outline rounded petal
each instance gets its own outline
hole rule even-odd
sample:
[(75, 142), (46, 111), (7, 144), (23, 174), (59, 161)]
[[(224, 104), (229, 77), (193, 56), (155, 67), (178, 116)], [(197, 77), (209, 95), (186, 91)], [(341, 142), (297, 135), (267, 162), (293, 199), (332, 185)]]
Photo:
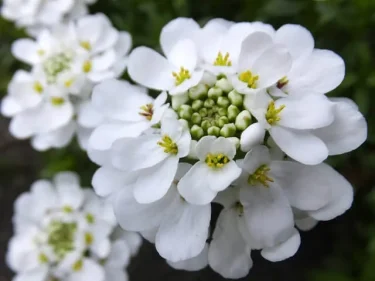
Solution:
[(268, 165), (271, 161), (270, 153), (268, 148), (266, 146), (262, 145), (258, 145), (254, 147), (246, 154), (246, 155), (244, 159), (240, 165), (242, 169), (249, 173), (249, 174), (253, 174), (260, 166), (264, 165)]
[(38, 55), (38, 46), (36, 42), (34, 40), (30, 39), (19, 39), (12, 44), (11, 50), (13, 55), (18, 59), (22, 61), (31, 65), (33, 65), (39, 62), (40, 61), (40, 57)]
[(105, 166), (98, 169), (95, 173), (92, 179), (92, 185), (94, 189), (96, 194), (100, 196), (106, 197), (118, 191), (122, 188), (128, 188), (128, 184), (133, 182), (136, 179), (132, 175), (126, 172), (118, 170), (114, 168)]
[(142, 85), (152, 89), (159, 90), (167, 90), (171, 89), (174, 85), (174, 80), (173, 73), (175, 69), (165, 58), (156, 52), (151, 49), (144, 47), (138, 47), (131, 53), (129, 57), (128, 70), (130, 77), (136, 82)]
[(208, 259), (210, 267), (225, 278), (236, 279), (247, 276), (253, 264), (250, 254), (250, 247), (243, 238), (239, 230), (238, 223), (238, 215), (234, 209), (224, 209), (219, 216), (213, 236), (213, 239), (209, 248)]
[(241, 188), (240, 195), (240, 200), (244, 208), (244, 218), (249, 232), (251, 244), (251, 248), (256, 249), (268, 248), (273, 247), (287, 240), (290, 236), (294, 229), (294, 220), (292, 210), (289, 204), (287, 197), (283, 194), (283, 190), (274, 183), (268, 187), (260, 186), (250, 186), (246, 185)]
[(183, 39), (188, 38), (193, 39), (200, 29), (200, 26), (193, 19), (180, 17), (175, 19), (171, 21), (166, 25), (163, 28), (160, 35), (160, 41), (161, 47), (164, 53), (167, 57), (177, 42)]
[(328, 149), (322, 140), (317, 137), (311, 133), (307, 131), (299, 131), (278, 126), (274, 126), (269, 131), (272, 137), (276, 144), (280, 147), (282, 151), (295, 160), (307, 165), (315, 165), (320, 163), (324, 161), (328, 156)]
[(356, 149), (367, 139), (367, 132), (368, 130), (366, 121), (363, 115), (356, 108), (346, 101), (338, 101), (340, 102), (335, 102), (334, 119), (333, 123), (326, 127), (314, 131), (314, 134), (322, 140), (327, 146), (330, 155), (336, 155), (346, 153)]
[(167, 56), (168, 59), (175, 67), (179, 68), (183, 67), (188, 70), (190, 71), (194, 71), (198, 61), (198, 56), (196, 46), (192, 40), (188, 39), (182, 39), (175, 44), (168, 55)]
[(78, 115), (77, 121), (81, 126), (91, 128), (97, 127), (99, 125), (104, 122), (104, 116), (89, 102), (84, 102), (86, 103), (82, 104), (79, 110)]
[(266, 131), (264, 127), (259, 122), (251, 125), (242, 132), (240, 142), (241, 149), (243, 152), (247, 152), (251, 150), (254, 147), (258, 145), (263, 143)]
[(208, 264), (208, 244), (206, 244), (206, 245), (201, 253), (197, 256), (189, 259), (176, 262), (167, 261), (168, 265), (175, 269), (179, 270), (192, 271), (198, 271), (204, 269)]
[(125, 266), (129, 264), (131, 256), (131, 252), (125, 241), (119, 240), (115, 241), (114, 241), (112, 245), (111, 250), (107, 258), (107, 261), (105, 265), (111, 267), (123, 268)]
[(176, 262), (189, 259), (195, 257), (201, 253), (205, 246), (208, 235), (211, 216), (211, 205), (200, 206), (192, 205), (183, 200), (178, 195), (175, 199), (174, 203), (166, 214), (157, 233), (155, 242), (156, 248), (162, 257), (173, 262)]
[(90, 259), (85, 258), (83, 261), (83, 265), (81, 270), (77, 271), (73, 271), (70, 275), (67, 276), (66, 280), (69, 281), (85, 281), (89, 280), (94, 281), (104, 281), (105, 277), (104, 268), (96, 262)]

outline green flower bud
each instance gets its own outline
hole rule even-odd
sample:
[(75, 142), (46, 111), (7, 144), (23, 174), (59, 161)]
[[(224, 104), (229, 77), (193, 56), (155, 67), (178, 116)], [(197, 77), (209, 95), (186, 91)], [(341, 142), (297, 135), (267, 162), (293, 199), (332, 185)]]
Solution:
[(228, 113), (227, 115), (230, 121), (235, 121), (236, 118), (240, 112), (237, 106), (231, 105), (228, 108)]
[(207, 120), (203, 120), (205, 121), (202, 121), (201, 126), (204, 130), (205, 131), (207, 132), (209, 127), (211, 127), (211, 122)]
[(218, 97), (222, 96), (223, 92), (222, 89), (221, 89), (217, 87), (212, 87), (214, 88), (210, 88), (208, 92), (208, 97), (213, 99), (216, 100), (217, 100)]
[(188, 94), (191, 99), (195, 100), (204, 98), (207, 94), (207, 89), (206, 85), (203, 84), (199, 84), (189, 89), (189, 94)]
[(194, 100), (192, 103), (192, 107), (194, 111), (197, 111), (203, 107), (204, 102), (201, 100)]
[(236, 118), (235, 123), (237, 129), (241, 131), (243, 131), (250, 125), (252, 120), (250, 112), (246, 110), (242, 110), (244, 111), (240, 112)]
[(179, 115), (182, 119), (190, 120), (191, 117), (193, 113), (193, 109), (188, 105), (185, 104), (181, 105), (178, 111)]
[(236, 133), (236, 126), (232, 123), (228, 123), (230, 124), (226, 124), (221, 128), (220, 132), (220, 135), (224, 137), (233, 137)]
[(238, 148), (239, 150), (240, 144), (240, 139), (236, 137), (231, 137), (227, 139), (229, 140), (233, 143), (235, 144), (237, 150)]
[(185, 129), (189, 129), (189, 124), (187, 120), (183, 119), (179, 119), (179, 122), (183, 125)]
[(208, 110), (205, 108), (201, 108), (199, 111), (199, 113), (201, 116), (202, 117), (206, 117), (208, 114)]
[(243, 105), (243, 95), (239, 94), (236, 90), (232, 90), (228, 95), (228, 97), (231, 103), (232, 104), (239, 107)]
[(216, 76), (207, 72), (204, 72), (204, 74), (202, 78), (201, 83), (202, 83), (208, 86), (209, 87), (213, 87), (215, 84), (217, 80)]
[(215, 104), (215, 101), (214, 100), (209, 98), (210, 99), (206, 99), (204, 102), (204, 107), (208, 108), (212, 108)]
[(199, 113), (196, 112), (192, 114), (191, 121), (193, 124), (200, 124), (202, 120), (202, 118)]
[(217, 123), (218, 121), (218, 126), (221, 128), (226, 124), (230, 123), (229, 122), (228, 118), (226, 116), (222, 116), (218, 119)]
[(225, 108), (227, 108), (230, 104), (230, 102), (228, 98), (226, 97), (221, 96), (221, 97), (218, 98), (217, 103), (220, 107)]
[(194, 124), (190, 130), (191, 135), (193, 139), (199, 140), (204, 134), (204, 130), (199, 126), (195, 124)]
[(228, 93), (233, 90), (233, 86), (232, 85), (228, 80), (229, 79), (224, 78), (221, 78), (221, 79), (217, 81), (215, 85), (220, 88), (220, 89), (226, 93)]
[(171, 100), (172, 102), (172, 107), (174, 110), (178, 110), (180, 106), (187, 103), (189, 99), (189, 98), (187, 93), (184, 93), (184, 94), (172, 96)]
[(220, 135), (220, 128), (216, 126), (213, 126), (209, 127), (207, 131), (208, 135), (218, 136), (217, 137)]
[(218, 113), (220, 116), (226, 116), (227, 114), (227, 109), (225, 108), (219, 108)]

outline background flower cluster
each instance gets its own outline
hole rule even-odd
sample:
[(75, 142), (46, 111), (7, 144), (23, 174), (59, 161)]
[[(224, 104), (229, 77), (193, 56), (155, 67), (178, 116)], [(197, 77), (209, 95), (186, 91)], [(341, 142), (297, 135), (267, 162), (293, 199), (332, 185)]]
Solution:
[[(373, 69), (373, 61), (374, 55), (372, 50), (371, 31), (374, 24), (371, 18), (375, 8), (371, 1), (351, 1), (349, 5), (346, 1), (311, 1), (307, 2), (279, 0), (260, 3), (253, 1), (233, 1), (232, 7), (217, 5), (217, 1), (139, 1), (114, 1), (98, 2), (92, 10), (101, 11), (108, 15), (117, 29), (130, 31), (134, 36), (135, 45), (146, 45), (157, 49), (159, 32), (162, 26), (171, 19), (177, 16), (194, 17), (204, 23), (208, 17), (224, 17), (231, 20), (262, 20), (278, 26), (286, 22), (302, 24), (311, 30), (317, 41), (316, 46), (333, 50), (342, 56), (346, 63), (347, 72), (345, 82), (332, 95), (347, 96), (354, 99), (369, 122), (369, 138), (367, 143), (354, 153), (333, 158), (331, 162), (355, 185), (357, 192), (357, 202), (352, 211), (339, 221), (328, 224), (308, 235), (307, 239), (311, 238), (311, 242), (302, 252), (312, 248), (315, 240), (321, 240), (322, 245), (314, 251), (315, 260), (301, 261), (303, 269), (296, 281), (309, 275), (318, 280), (367, 280), (372, 280), (374, 274), (372, 267), (374, 260), (371, 243), (371, 210), (368, 206), (371, 201), (371, 195), (368, 195), (374, 183), (372, 172), (375, 166), (375, 159), (373, 154), (375, 135), (372, 131), (372, 121), (370, 113), (374, 106), (374, 101), (371, 97), (372, 90), (375, 86), (375, 73)], [(70, 169), (78, 171), (88, 183), (94, 169), (93, 165), (89, 164), (84, 155), (74, 144), (62, 151), (49, 151), (41, 156), (33, 154), (27, 159), (19, 157), (20, 149), (15, 156), (8, 148), (2, 164), (4, 182), (16, 186), (15, 179), (20, 172), (32, 178), (40, 166), (38, 162), (42, 161), (46, 164), (41, 176), (50, 176), (58, 171)], [(21, 32), (14, 29), (10, 23), (1, 22), (2, 38), (7, 44), (2, 44), (0, 51), (2, 55), (1, 68), (3, 74), (1, 80), (2, 95), (6, 93), (6, 86), (12, 74), (20, 66), (9, 54), (9, 43), (22, 36)], [(4, 137), (3, 144), (4, 149), (19, 143)], [(265, 275), (260, 271), (252, 273), (254, 277)], [(27, 144), (20, 142), (21, 147), (27, 152)], [(308, 274), (307, 268), (315, 268), (314, 273)], [(328, 252), (324, 243), (330, 245), (335, 242)], [(282, 264), (274, 267), (277, 268), (288, 266), (288, 264)], [(283, 280), (286, 275), (280, 276), (276, 280)], [(337, 254), (328, 255), (333, 249)], [(9, 169), (13, 173), (4, 173)], [(296, 264), (290, 261), (291, 266)]]

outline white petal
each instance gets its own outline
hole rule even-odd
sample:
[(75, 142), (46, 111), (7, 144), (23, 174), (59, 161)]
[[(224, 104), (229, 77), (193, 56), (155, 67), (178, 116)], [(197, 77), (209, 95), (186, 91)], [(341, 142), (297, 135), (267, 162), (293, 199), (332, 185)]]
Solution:
[(146, 204), (154, 202), (162, 198), (168, 191), (171, 186), (173, 180), (175, 176), (177, 170), (179, 158), (175, 157), (170, 157), (156, 165), (150, 168), (142, 170), (137, 180), (134, 184), (134, 196), (137, 201), (142, 204)]
[(259, 79), (257, 84), (257, 88), (265, 88), (273, 85), (287, 74), (291, 68), (292, 62), (291, 56), (285, 48), (279, 45), (275, 45), (264, 51), (254, 63), (252, 70), (256, 75), (259, 75)]
[(122, 57), (126, 55), (130, 51), (132, 44), (132, 38), (130, 34), (130, 33), (123, 31), (119, 33), (119, 37), (117, 42), (115, 46), (115, 50), (117, 54), (118, 57)]
[(302, 26), (294, 24), (285, 24), (278, 29), (275, 36), (275, 42), (285, 45), (288, 49), (295, 63), (300, 59), (310, 55), (314, 48), (314, 39), (311, 33), (307, 29)]
[(90, 259), (84, 259), (82, 269), (78, 271), (74, 271), (68, 276), (66, 280), (69, 281), (85, 281), (89, 280), (94, 281), (104, 281), (105, 277), (104, 268), (96, 262)]
[(84, 195), (82, 190), (79, 185), (71, 183), (67, 182), (63, 183), (62, 182), (56, 185), (56, 188), (59, 199), (60, 206), (63, 207), (68, 206), (74, 209), (78, 209), (82, 204), (84, 199)]
[(46, 281), (48, 277), (48, 267), (42, 267), (29, 271), (19, 273), (14, 277), (13, 281)]
[(5, 96), (1, 101), (1, 114), (5, 116), (6, 117), (12, 117), (22, 111), (23, 109), (21, 106), (14, 97), (10, 96)]
[(259, 122), (251, 125), (242, 132), (240, 141), (241, 149), (243, 152), (247, 152), (257, 145), (258, 145), (263, 143), (266, 131), (264, 127)]
[(172, 74), (176, 69), (162, 56), (156, 52), (151, 49), (144, 47), (138, 47), (130, 54), (129, 58), (128, 71), (131, 78), (136, 82), (142, 85), (152, 89), (159, 90), (167, 90), (171, 89), (174, 85), (174, 78)]
[(298, 250), (301, 243), (301, 238), (299, 232), (295, 229), (291, 237), (287, 240), (279, 245), (276, 246), (271, 248), (266, 248), (261, 251), (261, 255), (266, 259), (273, 262), (277, 262), (285, 260), (295, 255)]
[(266, 146), (262, 145), (258, 145), (254, 147), (246, 154), (246, 155), (243, 161), (240, 165), (240, 167), (250, 174), (253, 174), (260, 166), (264, 165), (268, 165), (271, 161), (269, 149)]
[(333, 123), (329, 126), (314, 131), (314, 134), (324, 142), (328, 148), (330, 155), (334, 155), (346, 153), (356, 149), (367, 139), (367, 124), (365, 119), (361, 113), (347, 101), (340, 101), (335, 103), (335, 115)]
[(303, 231), (308, 231), (314, 228), (318, 223), (318, 221), (313, 218), (309, 217), (305, 217), (307, 218), (300, 219), (296, 219), (295, 221), (297, 228)]
[(30, 39), (19, 39), (12, 44), (11, 50), (13, 55), (18, 59), (26, 63), (33, 65), (39, 62), (40, 62), (40, 58), (38, 55), (38, 46), (34, 40)]
[(79, 177), (76, 173), (72, 172), (60, 172), (54, 177), (54, 181), (55, 185), (62, 185), (66, 186), (73, 185), (78, 186), (80, 185), (80, 181)]
[(212, 145), (216, 138), (215, 136), (204, 136), (204, 137), (200, 139), (196, 147), (196, 153), (198, 157), (201, 161), (205, 161), (206, 156), (209, 152), (210, 154), (210, 149)]
[(96, 127), (102, 123), (104, 122), (104, 116), (89, 102), (85, 102), (80, 106), (78, 114), (77, 122), (82, 126), (92, 128)]
[(172, 87), (169, 92), (170, 95), (177, 95), (182, 94), (189, 90), (191, 88), (195, 86), (199, 83), (200, 83), (203, 77), (204, 73), (204, 71), (202, 70), (196, 70), (198, 71), (194, 71), (191, 75), (191, 78), (186, 80), (181, 84), (177, 86)]
[(111, 151), (112, 162), (115, 167), (121, 170), (135, 171), (137, 170), (151, 167), (161, 162), (165, 159), (171, 154), (164, 152), (164, 150), (158, 143), (161, 139), (161, 135), (143, 135), (137, 138), (126, 138), (115, 141), (113, 144)]
[(268, 34), (260, 32), (256, 32), (251, 34), (242, 42), (241, 51), (239, 58), (239, 63), (238, 67), (240, 71), (245, 71), (252, 68), (253, 65), (257, 58), (267, 49), (272, 45), (272, 38)]
[[(216, 173), (211, 169), (203, 162), (197, 162), (178, 183), (178, 190), (182, 197), (189, 202), (193, 204), (202, 205), (208, 204), (214, 199), (218, 192), (211, 188), (212, 185), (219, 185), (220, 187), (226, 185), (224, 188), (228, 187), (231, 182), (221, 183), (218, 178), (220, 172)], [(222, 178), (220, 176), (220, 181)]]
[(287, 240), (294, 229), (294, 220), (292, 210), (286, 197), (280, 187), (279, 187), (274, 183), (268, 187), (260, 186), (250, 186), (246, 185), (241, 188), (240, 195), (241, 202), (244, 207), (244, 217), (250, 235), (251, 245), (252, 249), (259, 249), (273, 247)]
[[(293, 162), (285, 161), (274, 161), (271, 166), (272, 175), (281, 185), (291, 205), (299, 210), (308, 211), (313, 211), (317, 213), (318, 220), (328, 220), (344, 213), (351, 206), (353, 198), (353, 189), (349, 182), (341, 175), (328, 165), (324, 163), (314, 166), (308, 166)], [(323, 216), (318, 216), (320, 212)]]
[(105, 267), (105, 281), (128, 281), (129, 279), (127, 272), (123, 268), (119, 268)]
[(179, 68), (183, 67), (188, 70), (190, 71), (194, 71), (197, 64), (198, 58), (197, 50), (195, 45), (193, 41), (189, 39), (182, 39), (175, 44), (168, 55), (167, 56), (168, 60), (176, 67)]
[(95, 173), (92, 180), (92, 185), (96, 193), (100, 196), (106, 197), (121, 189), (122, 188), (126, 188), (128, 184), (133, 182), (135, 180), (133, 176), (127, 172), (121, 171), (111, 167), (100, 167)]
[(233, 159), (235, 156), (236, 152), (236, 148), (234, 143), (228, 139), (223, 137), (218, 137), (220, 138), (215, 139), (211, 145), (209, 151), (209, 153), (211, 153), (215, 155), (221, 153), (228, 157), (229, 159)]
[(175, 19), (171, 21), (166, 25), (163, 28), (160, 35), (160, 43), (164, 54), (168, 55), (171, 51), (177, 42), (183, 39), (188, 38), (192, 39), (195, 35), (200, 29), (199, 25), (192, 19), (188, 18), (184, 18), (180, 17)]
[(131, 189), (124, 189), (116, 196), (114, 208), (116, 217), (121, 227), (129, 231), (143, 231), (151, 229), (159, 226), (165, 215), (165, 213), (168, 209), (172, 201), (175, 198), (176, 194), (175, 190), (170, 189), (166, 196), (159, 200), (155, 202), (148, 204), (140, 204), (134, 199), (133, 194)]
[(280, 113), (280, 117), (281, 119), (278, 123), (279, 125), (295, 129), (315, 129), (325, 127), (329, 125), (333, 122), (334, 118), (334, 104), (330, 102), (328, 98), (323, 95), (310, 94), (312, 95), (305, 95), (300, 98), (284, 98), (278, 99), (275, 103), (275, 107), (279, 108), (284, 105), (285, 107)]
[(178, 262), (175, 262), (167, 261), (168, 265), (175, 269), (179, 270), (192, 271), (198, 271), (204, 269), (208, 264), (208, 244), (206, 244), (206, 245), (201, 253), (197, 256), (187, 260), (183, 260)]
[(225, 278), (235, 279), (247, 276), (253, 263), (250, 256), (250, 247), (243, 238), (238, 228), (238, 215), (234, 209), (224, 209), (219, 216), (213, 236), (213, 239), (209, 248), (209, 264), (213, 270), (217, 272)]
[(324, 161), (328, 156), (328, 150), (326, 146), (322, 140), (307, 131), (299, 131), (291, 129), (287, 129), (279, 126), (275, 126), (269, 131), (276, 144), (280, 147), (282, 151), (295, 160), (307, 165), (315, 165), (320, 163)]
[(156, 237), (156, 248), (162, 257), (173, 262), (177, 262), (195, 257), (201, 253), (205, 246), (208, 235), (209, 227), (211, 216), (211, 205), (199, 206), (192, 205), (186, 202), (177, 196), (173, 205), (170, 210), (166, 215), (161, 224)]
[(115, 123), (106, 123), (96, 128), (93, 132), (89, 139), (89, 148), (97, 150), (108, 150), (116, 140), (123, 138), (130, 137), (136, 137), (149, 127), (149, 124), (145, 123), (128, 123), (119, 122)]

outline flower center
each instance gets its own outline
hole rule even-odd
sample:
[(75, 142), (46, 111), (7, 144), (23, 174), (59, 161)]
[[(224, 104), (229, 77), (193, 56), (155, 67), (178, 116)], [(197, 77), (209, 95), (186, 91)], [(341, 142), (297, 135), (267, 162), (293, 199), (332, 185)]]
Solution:
[(153, 114), (153, 104), (147, 104), (145, 105), (144, 105), (140, 107), (141, 111), (138, 113), (143, 116), (149, 121), (151, 121)]
[(84, 62), (82, 68), (82, 69), (84, 73), (89, 73), (92, 69), (92, 62), (88, 60)]
[(221, 168), (230, 161), (228, 157), (226, 155), (222, 154), (221, 153), (216, 155), (209, 153), (206, 157), (205, 162), (209, 167), (214, 168)]
[(231, 60), (229, 60), (230, 55), (229, 54), (228, 52), (227, 52), (224, 57), (221, 52), (219, 52), (214, 62), (214, 65), (217, 66), (232, 66), (232, 64)]
[(74, 238), (77, 227), (76, 223), (65, 223), (58, 221), (52, 221), (48, 228), (49, 232), (48, 237), (48, 244), (51, 246), (54, 253), (60, 260), (64, 258), (66, 254), (74, 250)]
[(188, 70), (183, 67), (181, 67), (179, 72), (173, 72), (172, 74), (175, 79), (175, 85), (177, 86), (181, 84), (186, 80), (191, 78), (191, 74), (190, 74), (189, 70)]
[(274, 180), (268, 176), (268, 171), (269, 173), (270, 169), (267, 165), (263, 165), (259, 167), (253, 174), (249, 175), (248, 180), (248, 184), (251, 185), (261, 184), (266, 187), (269, 187), (269, 182), (274, 182)]
[(90, 42), (88, 41), (81, 41), (80, 44), (81, 47), (88, 51), (91, 51), (92, 47)]
[(157, 144), (163, 148), (164, 148), (164, 152), (167, 153), (176, 155), (178, 152), (178, 147), (176, 143), (174, 142), (173, 141), (168, 135), (164, 135), (160, 141)]
[(64, 98), (60, 97), (51, 97), (51, 101), (52, 105), (56, 106), (60, 106), (64, 104), (65, 102)]
[(280, 114), (281, 112), (285, 107), (285, 105), (282, 105), (278, 108), (276, 108), (275, 103), (275, 101), (271, 101), (268, 106), (267, 111), (265, 115), (267, 121), (270, 125), (274, 125), (279, 121), (281, 120)]
[(259, 76), (258, 75), (254, 75), (250, 70), (242, 72), (239, 76), (239, 80), (241, 80), (243, 82), (247, 83), (248, 87), (254, 89), (256, 89), (257, 85), (257, 81), (259, 80)]
[(283, 78), (278, 81), (276, 87), (277, 85), (277, 88), (281, 89), (286, 85), (287, 85), (289, 81), (287, 77), (288, 76), (284, 76)]
[(44, 63), (43, 64), (43, 69), (46, 75), (48, 84), (49, 83), (55, 83), (58, 75), (62, 72), (66, 70), (69, 70), (71, 65), (72, 60), (72, 56), (70, 54), (66, 53), (59, 53), (46, 59)]
[(35, 83), (34, 81), (33, 87), (34, 91), (40, 94), (44, 91), (44, 87), (43, 86), (40, 82), (36, 81)]
[(241, 134), (251, 123), (252, 118), (250, 112), (244, 107), (244, 96), (234, 90), (227, 78), (220, 78), (215, 84), (211, 86), (201, 83), (194, 87), (190, 88), (188, 92), (183, 96), (172, 96), (172, 106), (181, 119), (183, 119), (189, 128), (193, 139), (198, 140), (205, 136), (209, 135), (227, 137), (233, 137), (240, 138)]

